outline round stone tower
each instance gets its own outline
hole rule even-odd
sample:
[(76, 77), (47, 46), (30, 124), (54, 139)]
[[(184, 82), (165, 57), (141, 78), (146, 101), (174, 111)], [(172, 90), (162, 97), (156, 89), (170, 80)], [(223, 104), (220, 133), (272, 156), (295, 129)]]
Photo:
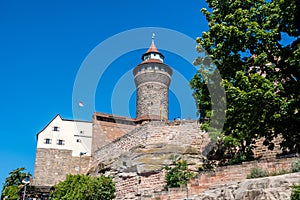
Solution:
[(168, 91), (170, 83), (172, 73), (172, 69), (167, 65), (163, 63), (164, 59), (163, 54), (158, 51), (154, 43), (154, 35), (152, 38), (152, 43), (148, 50), (142, 55), (142, 62), (134, 68), (133, 72), (134, 76), (135, 84), (137, 89), (136, 112), (136, 116), (137, 120), (164, 120), (168, 119)]

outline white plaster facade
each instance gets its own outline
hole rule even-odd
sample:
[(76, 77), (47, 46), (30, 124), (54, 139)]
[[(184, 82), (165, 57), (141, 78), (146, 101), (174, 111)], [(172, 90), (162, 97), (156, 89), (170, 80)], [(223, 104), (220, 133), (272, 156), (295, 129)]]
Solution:
[(80, 157), (80, 154), (86, 156), (91, 156), (92, 132), (92, 122), (85, 121), (71, 120), (62, 119), (59, 113), (50, 123), (46, 125), (44, 129), (37, 134), (37, 148), (51, 149), (72, 150), (72, 156), (76, 157)]

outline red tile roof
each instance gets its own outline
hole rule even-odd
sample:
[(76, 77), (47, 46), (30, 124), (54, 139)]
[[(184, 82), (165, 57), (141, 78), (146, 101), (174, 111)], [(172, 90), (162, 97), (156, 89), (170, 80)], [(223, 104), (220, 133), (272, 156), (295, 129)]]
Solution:
[(160, 53), (161, 54), (158, 50), (153, 41), (152, 41), (151, 45), (148, 50), (147, 50), (145, 54), (148, 53), (152, 52), (156, 53)]

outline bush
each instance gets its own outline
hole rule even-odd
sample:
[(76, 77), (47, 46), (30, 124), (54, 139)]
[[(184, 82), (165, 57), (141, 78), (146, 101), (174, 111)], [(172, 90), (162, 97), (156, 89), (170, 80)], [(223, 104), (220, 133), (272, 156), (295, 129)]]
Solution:
[(300, 159), (298, 159), (298, 161), (292, 163), (291, 167), (291, 171), (294, 172), (300, 172)]
[(115, 185), (110, 177), (101, 176), (99, 177), (92, 177), (85, 175), (68, 175), (65, 181), (61, 182), (54, 186), (54, 191), (50, 194), (51, 200), (72, 200), (76, 199), (85, 200), (99, 200), (97, 199), (106, 200), (110, 200), (115, 198)]
[(166, 188), (179, 187), (182, 185), (186, 184), (193, 176), (192, 172), (187, 168), (187, 162), (185, 161), (180, 160), (178, 161), (174, 161), (175, 167), (169, 168), (171, 167), (165, 167), (165, 168), (167, 171), (165, 178), (167, 182)]
[(249, 175), (247, 175), (247, 179), (256, 178), (265, 177), (269, 175), (267, 171), (260, 168), (252, 168)]
[(291, 200), (299, 200), (300, 198), (300, 184), (293, 186), (292, 189)]
[(286, 174), (291, 172), (285, 169), (281, 169), (281, 170), (269, 173), (269, 176), (276, 176)]

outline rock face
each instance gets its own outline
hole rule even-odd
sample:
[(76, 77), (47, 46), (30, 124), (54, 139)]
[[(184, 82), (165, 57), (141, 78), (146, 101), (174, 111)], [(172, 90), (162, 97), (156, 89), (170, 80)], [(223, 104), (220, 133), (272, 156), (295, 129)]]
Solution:
[(240, 182), (234, 182), (216, 186), (205, 191), (199, 195), (192, 198), (192, 199), (203, 200), (218, 200), (222, 199), (231, 200), (290, 200), (291, 192), (291, 186), (300, 183), (300, 173), (292, 173), (294, 174), (289, 174), (271, 177), (252, 179), (248, 179), (244, 181)]
[(176, 156), (180, 157), (184, 160), (188, 160), (190, 165), (195, 165), (201, 163), (201, 156), (197, 154), (197, 150), (190, 146), (169, 145), (163, 144), (151, 144), (153, 145), (141, 146), (137, 147), (125, 154), (123, 154), (110, 165), (110, 172), (116, 171), (119, 176), (124, 175), (127, 173), (135, 173), (138, 175), (145, 175), (154, 173), (158, 173), (166, 166), (172, 164), (172, 160), (169, 158)]
[(141, 145), (134, 147), (129, 151), (120, 155), (118, 158), (112, 159), (98, 164), (97, 168), (90, 172), (91, 175), (96, 175), (101, 173), (112, 176), (117, 186), (117, 199), (127, 199), (125, 198), (135, 199), (146, 194), (150, 194), (155, 191), (159, 191), (163, 190), (165, 183), (165, 172), (164, 167), (172, 164), (172, 157), (179, 157), (184, 160), (188, 160), (189, 167), (193, 170), (197, 171), (202, 162), (202, 157), (198, 154), (196, 149), (189, 145), (184, 146), (180, 145), (162, 144), (150, 144), (145, 146)]

